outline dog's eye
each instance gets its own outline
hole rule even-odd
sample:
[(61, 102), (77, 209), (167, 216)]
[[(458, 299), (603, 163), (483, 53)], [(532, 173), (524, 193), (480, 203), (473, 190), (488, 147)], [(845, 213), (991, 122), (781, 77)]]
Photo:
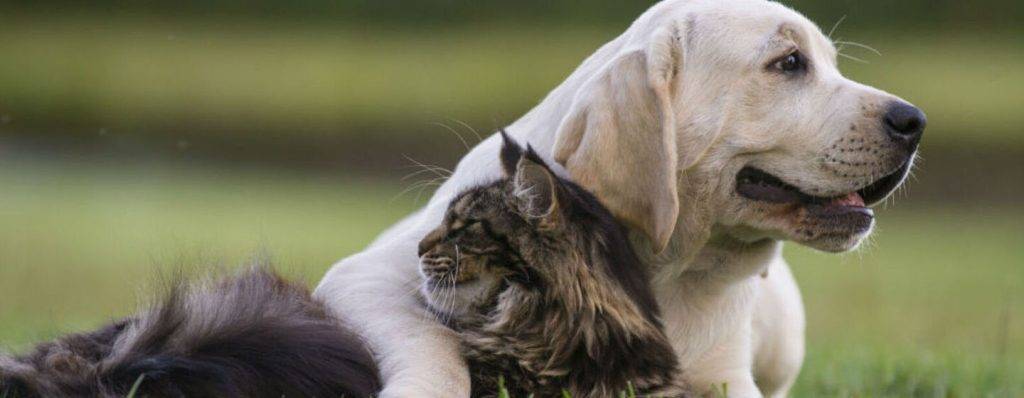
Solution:
[(801, 72), (806, 69), (806, 63), (804, 58), (800, 52), (796, 51), (776, 61), (772, 65), (773, 68), (784, 73), (791, 74)]

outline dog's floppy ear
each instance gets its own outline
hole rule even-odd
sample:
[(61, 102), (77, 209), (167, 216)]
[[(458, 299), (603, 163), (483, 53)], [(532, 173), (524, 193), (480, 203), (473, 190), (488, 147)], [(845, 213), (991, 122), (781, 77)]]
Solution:
[(674, 231), (679, 213), (679, 195), (677, 188), (679, 163), (676, 142), (676, 119), (672, 99), (683, 51), (678, 27), (672, 26), (657, 30), (644, 47), (627, 47), (584, 84), (558, 130), (554, 150), (554, 159), (564, 165), (576, 182), (593, 192), (616, 217), (630, 226), (646, 233), (657, 252), (665, 249)]

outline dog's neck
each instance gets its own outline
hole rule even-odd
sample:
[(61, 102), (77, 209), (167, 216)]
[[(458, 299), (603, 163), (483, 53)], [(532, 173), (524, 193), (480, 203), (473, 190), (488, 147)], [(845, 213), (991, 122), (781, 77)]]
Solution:
[(638, 232), (632, 232), (632, 240), (641, 255), (641, 261), (651, 266), (655, 283), (659, 284), (677, 282), (683, 280), (697, 278), (709, 283), (703, 283), (708, 287), (724, 287), (762, 274), (773, 259), (781, 254), (782, 242), (775, 240), (767, 239), (755, 242), (743, 242), (724, 233), (701, 234), (703, 239), (687, 236), (688, 231), (684, 229), (674, 237), (669, 249), (655, 255), (644, 235)]
[(692, 274), (704, 274), (727, 283), (743, 280), (763, 273), (772, 259), (781, 254), (782, 243), (776, 240), (766, 239), (751, 243), (741, 241), (728, 235), (723, 234), (714, 236), (698, 253), (689, 263), (681, 264), (686, 270), (683, 275)]
[(680, 211), (673, 235), (665, 249), (659, 252), (653, 247), (649, 239), (640, 230), (631, 230), (629, 239), (643, 263), (648, 266), (657, 285), (690, 277), (711, 278), (726, 284), (737, 282), (761, 273), (782, 248), (780, 242), (771, 240), (746, 241), (734, 238), (730, 229), (718, 226), (712, 221), (715, 217), (713, 193), (687, 189), (687, 187), (704, 186), (706, 177), (694, 172), (681, 175)]

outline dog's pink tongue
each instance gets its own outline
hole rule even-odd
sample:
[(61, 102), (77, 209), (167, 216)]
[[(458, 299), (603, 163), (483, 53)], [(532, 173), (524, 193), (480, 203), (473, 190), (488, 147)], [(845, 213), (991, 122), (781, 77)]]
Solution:
[(859, 193), (855, 192), (852, 192), (847, 195), (843, 197), (835, 198), (826, 205), (833, 206), (856, 207), (865, 207), (865, 203), (863, 199)]
[(853, 216), (869, 219), (873, 217), (873, 211), (865, 205), (864, 199), (857, 193), (852, 193), (839, 197), (822, 204), (806, 206), (809, 214), (821, 217), (855, 217)]

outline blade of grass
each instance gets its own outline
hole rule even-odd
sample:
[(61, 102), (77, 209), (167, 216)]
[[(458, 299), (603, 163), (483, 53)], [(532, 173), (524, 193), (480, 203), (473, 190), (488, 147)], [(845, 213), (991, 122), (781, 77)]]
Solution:
[(145, 374), (141, 374), (138, 378), (134, 383), (128, 394), (125, 398), (135, 398), (136, 395), (145, 377)]
[(505, 381), (504, 377), (500, 376), (499, 375), (498, 384), (499, 389), (498, 394), (498, 398), (510, 398), (510, 394), (507, 389), (505, 385)]

